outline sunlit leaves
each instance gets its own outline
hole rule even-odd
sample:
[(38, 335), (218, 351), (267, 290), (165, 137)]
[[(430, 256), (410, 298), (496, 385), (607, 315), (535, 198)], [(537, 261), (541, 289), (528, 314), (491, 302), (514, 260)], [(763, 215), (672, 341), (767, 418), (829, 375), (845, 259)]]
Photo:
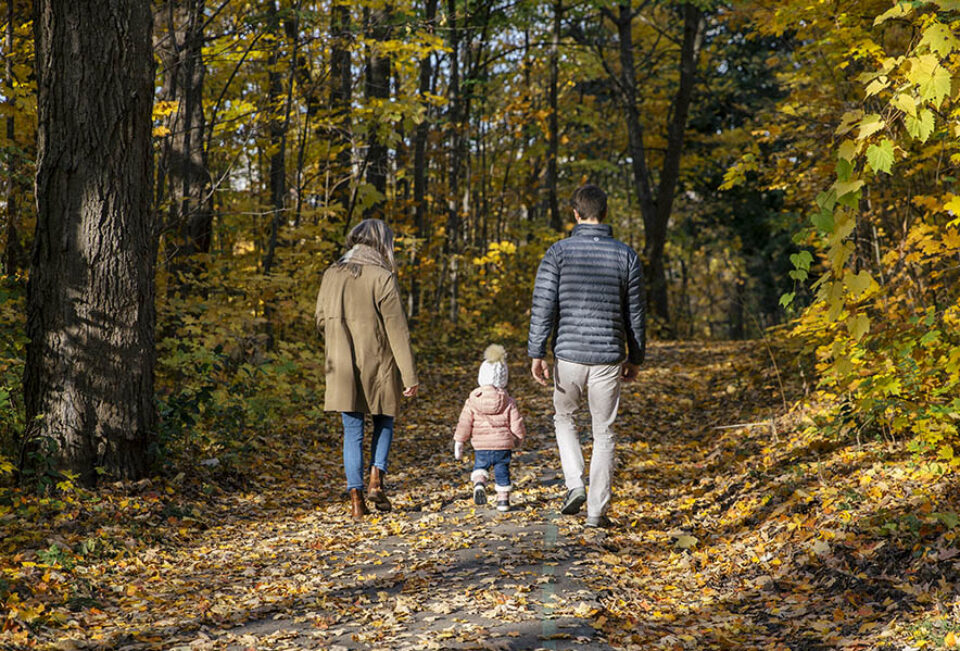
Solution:
[(917, 117), (917, 101), (912, 95), (905, 93), (898, 93), (892, 101), (893, 106), (904, 112), (909, 117)]
[(838, 148), (838, 157), (850, 163), (854, 162), (860, 150), (861, 145), (859, 142), (851, 140), (844, 140)]
[[(836, 130), (836, 135), (844, 135), (852, 130), (863, 118), (864, 114), (862, 110), (855, 110), (846, 112), (842, 117), (839, 125)], [(880, 116), (874, 115), (872, 117), (874, 121), (878, 121)]]
[(905, 119), (905, 125), (910, 136), (922, 142), (926, 142), (935, 130), (935, 118), (933, 112), (929, 109), (924, 108), (915, 115), (907, 115)]
[(894, 143), (889, 139), (885, 138), (878, 144), (874, 144), (869, 146), (866, 153), (867, 161), (872, 170), (877, 173), (882, 172), (889, 174), (894, 162)]
[(875, 27), (889, 20), (897, 18), (902, 18), (909, 15), (912, 11), (913, 3), (911, 2), (900, 1), (893, 5), (895, 6), (877, 17), (874, 22)]
[(918, 49), (926, 48), (942, 57), (946, 57), (960, 46), (960, 42), (948, 26), (938, 22), (935, 22), (926, 29), (918, 45)]
[(835, 190), (838, 198), (842, 198), (849, 195), (859, 192), (861, 188), (865, 185), (865, 181), (862, 179), (850, 179), (852, 180), (842, 181), (838, 180), (834, 185), (833, 189)]
[(846, 322), (846, 326), (851, 336), (855, 341), (859, 341), (869, 332), (871, 323), (870, 318), (862, 314), (857, 314), (852, 317)]
[(936, 56), (929, 54), (916, 57), (910, 60), (911, 66), (906, 79), (916, 85), (922, 99), (930, 102), (938, 108), (951, 91), (951, 75), (940, 63)]
[(869, 272), (862, 270), (856, 273), (848, 273), (844, 278), (844, 282), (849, 292), (851, 297), (855, 300), (859, 299), (869, 289), (875, 284)]
[(858, 140), (864, 140), (885, 128), (886, 124), (881, 115), (877, 114), (870, 114), (863, 118), (859, 123), (859, 127)]

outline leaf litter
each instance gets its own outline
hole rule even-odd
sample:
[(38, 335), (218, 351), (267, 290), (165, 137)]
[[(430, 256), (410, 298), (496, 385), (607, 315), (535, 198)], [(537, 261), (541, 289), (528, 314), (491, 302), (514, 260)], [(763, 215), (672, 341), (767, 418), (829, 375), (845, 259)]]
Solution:
[[(554, 517), (564, 488), (552, 436), (551, 392), (535, 387), (520, 363), (513, 371), (511, 389), (526, 418), (531, 439), (514, 464), (514, 509), (505, 515), (473, 504), (468, 483), (469, 464), (452, 460), (451, 439), (460, 397), (471, 388), (472, 363), (427, 365), (424, 392), (399, 420), (387, 482), (395, 508), (356, 525), (347, 517), (336, 419), (325, 416), (313, 432), (279, 430), (255, 478), (236, 485), (217, 479), (215, 466), (197, 471), (202, 474), (115, 485), (46, 501), (25, 495), (0, 517), (4, 648), (256, 649), (757, 648), (935, 648), (957, 639), (957, 563), (955, 487), (941, 478), (924, 476), (896, 442), (839, 440), (816, 431), (810, 405), (786, 410), (762, 351), (753, 344), (654, 344), (639, 381), (625, 387), (617, 428), (620, 457), (610, 531), (586, 530), (580, 517)], [(548, 527), (556, 527), (556, 542), (547, 541)], [(731, 425), (772, 422), (770, 428)]]

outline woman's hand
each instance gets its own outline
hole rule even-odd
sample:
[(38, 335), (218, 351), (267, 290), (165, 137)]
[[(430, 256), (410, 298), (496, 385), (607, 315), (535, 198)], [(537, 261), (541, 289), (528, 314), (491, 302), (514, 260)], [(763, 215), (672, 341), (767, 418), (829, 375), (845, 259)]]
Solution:
[(403, 395), (406, 397), (411, 397), (411, 398), (416, 396), (418, 392), (419, 385), (413, 385), (415, 386), (408, 387), (403, 390)]

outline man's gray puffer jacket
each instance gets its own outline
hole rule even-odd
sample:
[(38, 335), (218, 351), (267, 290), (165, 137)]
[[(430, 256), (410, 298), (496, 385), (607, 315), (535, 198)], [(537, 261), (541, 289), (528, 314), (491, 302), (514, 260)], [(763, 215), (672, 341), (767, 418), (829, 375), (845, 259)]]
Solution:
[(539, 267), (533, 295), (527, 354), (532, 358), (545, 358), (548, 341), (552, 335), (554, 355), (559, 359), (584, 364), (614, 364), (626, 360), (634, 364), (642, 364), (645, 347), (645, 295), (641, 264), (635, 251), (627, 245), (613, 238), (611, 226), (603, 224), (577, 224), (569, 238), (557, 242), (548, 249)]

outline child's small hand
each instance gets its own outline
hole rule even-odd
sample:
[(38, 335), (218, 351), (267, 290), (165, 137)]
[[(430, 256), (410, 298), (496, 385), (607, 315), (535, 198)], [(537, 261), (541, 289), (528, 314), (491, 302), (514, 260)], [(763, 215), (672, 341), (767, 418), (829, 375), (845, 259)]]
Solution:
[(454, 456), (456, 460), (461, 460), (463, 455), (463, 443), (457, 440), (454, 447)]

